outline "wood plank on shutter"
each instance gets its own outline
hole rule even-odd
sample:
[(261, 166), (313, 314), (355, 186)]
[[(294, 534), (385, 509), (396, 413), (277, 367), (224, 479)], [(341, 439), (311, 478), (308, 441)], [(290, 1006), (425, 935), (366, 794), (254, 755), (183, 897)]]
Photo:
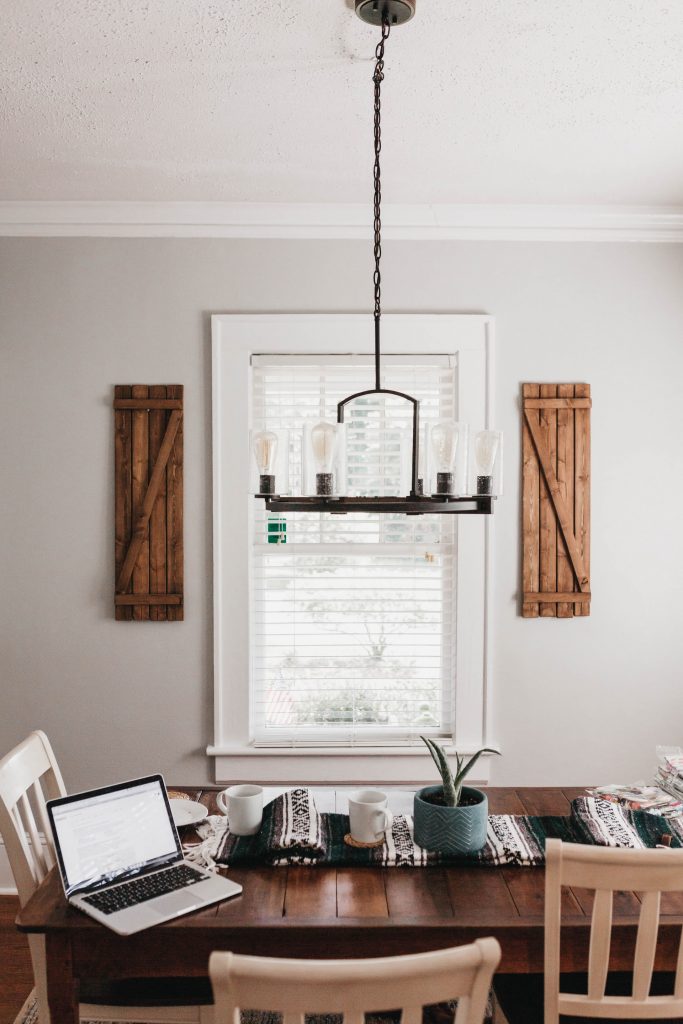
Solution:
[[(167, 471), (167, 506), (166, 510), (167, 524), (167, 586), (169, 592), (183, 594), (184, 585), (183, 505), (183, 446), (184, 442), (183, 425), (181, 421), (169, 459)], [(181, 605), (167, 608), (167, 619), (173, 621), (181, 621), (184, 617), (184, 608), (182, 602)], [(167, 398), (183, 399), (183, 385), (167, 386)]]
[(115, 422), (115, 558), (116, 578), (115, 615), (117, 620), (156, 621), (182, 619), (183, 598), (182, 539), (182, 459), (183, 389), (181, 385), (116, 385), (114, 398)]
[[(552, 500), (547, 484), (541, 473), (540, 486), (539, 526), (540, 531), (539, 560), (539, 591), (544, 592), (554, 592), (557, 588), (557, 532), (555, 516)], [(539, 424), (551, 461), (555, 463), (557, 456), (557, 410), (545, 407), (539, 411)], [(557, 385), (541, 384), (540, 389), (541, 399), (557, 398)], [(556, 605), (552, 603), (540, 603), (539, 610), (540, 617), (555, 617), (557, 613)]]
[[(149, 415), (146, 409), (137, 409), (132, 412), (132, 489), (133, 523), (140, 514), (143, 500), (147, 490), (149, 466)], [(142, 541), (133, 571), (133, 592), (149, 593), (149, 539), (146, 535)], [(137, 621), (150, 619), (150, 611), (148, 606), (133, 606), (133, 619)], [(131, 388), (132, 397), (138, 399), (149, 398), (148, 386), (136, 385)]]
[[(539, 527), (539, 496), (540, 490), (539, 467), (527, 421), (523, 419), (522, 436), (523, 462), (523, 553), (522, 568), (523, 590), (527, 592), (539, 592), (539, 552), (540, 548)], [(539, 617), (539, 606), (537, 602), (524, 602), (522, 611), (523, 617)], [(540, 394), (540, 385), (529, 383), (523, 385), (523, 398), (538, 398)], [(529, 414), (538, 417), (538, 411)]]
[[(574, 508), (575, 530), (580, 550), (586, 566), (590, 563), (590, 409), (576, 409), (575, 416), (575, 492)], [(575, 394), (576, 398), (590, 398), (590, 384), (575, 384)], [(590, 603), (574, 605), (574, 614), (578, 616), (590, 616)]]
[(556, 616), (562, 618), (588, 615), (590, 611), (590, 385), (566, 384), (523, 384), (522, 389), (523, 427), (522, 516), (522, 613), (523, 617)]
[[(572, 509), (572, 524), (573, 526), (574, 491), (574, 415), (570, 410), (560, 408), (557, 414), (557, 475), (562, 495), (568, 507)], [(557, 545), (557, 588), (560, 593), (576, 590), (574, 576), (563, 536), (560, 532)], [(557, 616), (561, 618), (571, 617), (574, 613), (574, 604), (558, 601), (557, 608)], [(557, 390), (558, 398), (570, 399), (574, 397), (574, 384), (559, 384)]]
[[(150, 595), (166, 594), (166, 472), (163, 472), (150, 517), (149, 525), (150, 545)], [(164, 409), (156, 407), (149, 410), (149, 457), (151, 467), (156, 463), (167, 424), (168, 415)], [(165, 621), (167, 616), (164, 605), (151, 605), (149, 618), (153, 621)], [(161, 384), (149, 387), (149, 398), (166, 399), (166, 387)]]
[[(132, 426), (131, 412), (118, 407), (115, 412), (115, 573), (118, 579), (124, 559), (131, 532), (132, 512), (132, 470), (131, 466), (132, 444), (131, 434)], [(133, 615), (132, 607), (116, 606), (115, 614), (116, 620), (131, 620)], [(115, 388), (115, 399), (130, 399), (131, 387), (120, 385)]]

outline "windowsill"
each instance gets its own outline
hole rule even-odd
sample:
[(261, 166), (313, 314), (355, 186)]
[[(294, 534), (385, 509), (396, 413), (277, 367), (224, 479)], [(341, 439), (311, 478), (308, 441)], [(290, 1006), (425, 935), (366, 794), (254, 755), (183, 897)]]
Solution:
[[(425, 785), (435, 783), (435, 767), (427, 751), (419, 746), (380, 747), (257, 747), (246, 745), (209, 746), (206, 753), (215, 759), (215, 779), (216, 783), (245, 782), (268, 784), (288, 783), (295, 784), (388, 784)], [(489, 780), (491, 755), (482, 755), (476, 766), (476, 778), (471, 778), (473, 783), (486, 784)], [(462, 752), (467, 756), (475, 753), (475, 749), (466, 749)], [(448, 744), (445, 749), (450, 753), (454, 748)]]

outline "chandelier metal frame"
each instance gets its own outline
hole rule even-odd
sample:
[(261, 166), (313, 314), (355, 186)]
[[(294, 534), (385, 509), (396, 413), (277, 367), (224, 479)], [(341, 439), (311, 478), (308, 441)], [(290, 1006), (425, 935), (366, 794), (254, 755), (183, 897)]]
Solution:
[(400, 513), (409, 515), (434, 514), (492, 514), (494, 497), (491, 493), (460, 496), (445, 494), (423, 495), (419, 479), (419, 401), (410, 394), (381, 387), (381, 257), (382, 253), (381, 220), (381, 87), (384, 77), (384, 50), (392, 26), (411, 20), (415, 11), (415, 0), (355, 0), (356, 12), (364, 22), (381, 26), (381, 37), (375, 49), (374, 92), (374, 163), (373, 172), (374, 192), (373, 217), (374, 291), (374, 355), (375, 387), (353, 393), (337, 404), (337, 423), (343, 425), (346, 406), (359, 398), (374, 394), (394, 396), (412, 404), (411, 490), (407, 496), (388, 496), (354, 497), (327, 495), (293, 496), (260, 493), (255, 496), (265, 498), (266, 510), (279, 513), (304, 511), (343, 514), (355, 512)]

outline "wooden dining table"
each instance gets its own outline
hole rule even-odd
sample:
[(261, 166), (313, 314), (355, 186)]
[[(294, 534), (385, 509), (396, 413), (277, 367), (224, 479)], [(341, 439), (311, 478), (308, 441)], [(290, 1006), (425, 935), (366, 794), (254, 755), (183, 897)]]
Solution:
[[(543, 949), (544, 870), (538, 867), (462, 867), (396, 868), (293, 866), (230, 868), (225, 873), (244, 887), (241, 896), (128, 937), (121, 937), (67, 904), (58, 875), (52, 870), (16, 918), (20, 931), (46, 935), (48, 997), (53, 1024), (78, 1024), (79, 978), (103, 979), (207, 976), (209, 953), (219, 949), (265, 956), (315, 958), (369, 957), (425, 951), (469, 942), (480, 937), (495, 935), (502, 947), (501, 973), (541, 973)], [(545, 815), (568, 814), (571, 800), (585, 789), (536, 788), (487, 788), (490, 813)], [(572, 889), (563, 892), (562, 971), (586, 970), (592, 897), (588, 892)], [(624, 970), (631, 969), (640, 902), (636, 894), (616, 894), (610, 968)], [(665, 895), (656, 966), (657, 970), (674, 970), (683, 915), (683, 893)], [(216, 814), (216, 788), (177, 787)], [(410, 794), (390, 795), (389, 807), (404, 806)], [(328, 790), (337, 808), (343, 805), (344, 791)], [(185, 830), (184, 841), (192, 841), (192, 834)]]

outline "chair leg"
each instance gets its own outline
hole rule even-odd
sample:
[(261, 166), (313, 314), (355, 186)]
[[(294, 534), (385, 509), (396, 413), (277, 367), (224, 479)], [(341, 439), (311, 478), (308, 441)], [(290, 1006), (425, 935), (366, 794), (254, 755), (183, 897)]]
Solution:
[(559, 992), (557, 983), (553, 984), (553, 979), (548, 978), (545, 974), (544, 981), (544, 1024), (559, 1024)]
[(32, 989), (21, 1008), (15, 1019), (15, 1024), (20, 1024), (24, 1021), (30, 1010), (36, 1003), (36, 989)]
[(494, 989), (492, 987), (490, 996), (492, 1004), (492, 1016), (493, 1024), (510, 1024), (499, 1002)]
[(29, 948), (32, 962), (35, 988), (35, 997), (38, 1013), (39, 1024), (51, 1024), (47, 996), (47, 982), (45, 940), (44, 935), (28, 935)]
[(200, 1024), (214, 1024), (215, 1019), (214, 1006), (213, 1004), (211, 1005), (203, 1005), (199, 1007), (199, 1018)]

